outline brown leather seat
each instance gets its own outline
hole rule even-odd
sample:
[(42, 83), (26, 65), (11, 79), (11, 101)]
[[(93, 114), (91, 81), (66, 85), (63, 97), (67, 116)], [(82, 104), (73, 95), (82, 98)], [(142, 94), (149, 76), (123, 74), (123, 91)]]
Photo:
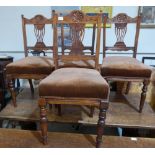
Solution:
[(107, 83), (104, 79), (100, 74), (99, 72), (93, 69), (77, 68), (63, 68), (61, 69), (55, 70), (54, 72), (40, 82), (39, 89), (39, 95), (41, 96), (45, 96), (68, 97), (72, 97), (93, 98), (98, 98), (107, 99), (109, 91), (109, 87)]
[(90, 60), (84, 61), (80, 60), (82, 61), (76, 61), (64, 62), (66, 63), (59, 61), (59, 68), (73, 67), (77, 68), (75, 67), (80, 68), (85, 68), (94, 69), (95, 67), (95, 61), (94, 60)]
[(47, 75), (51, 73), (55, 68), (54, 63), (52, 59), (53, 58), (48, 57), (34, 56), (32, 57), (27, 57), (16, 61), (7, 65), (6, 70), (8, 74), (25, 74), (23, 73), (30, 74), (47, 74)]
[(101, 74), (105, 77), (111, 76), (130, 77), (144, 77), (149, 78), (151, 75), (151, 69), (150, 67), (145, 65), (136, 59), (131, 57), (119, 56), (111, 56), (103, 59), (103, 62), (101, 66)]

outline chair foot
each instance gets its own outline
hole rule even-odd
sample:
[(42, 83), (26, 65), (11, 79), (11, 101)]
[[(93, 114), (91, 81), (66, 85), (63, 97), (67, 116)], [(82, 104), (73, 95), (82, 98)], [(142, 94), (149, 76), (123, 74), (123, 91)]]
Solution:
[(47, 122), (48, 124), (47, 116), (46, 107), (46, 103), (45, 99), (41, 98), (40, 98), (38, 103), (40, 107), (40, 124), (42, 137), (43, 143), (45, 146), (47, 143), (47, 135), (48, 126)]
[(99, 117), (97, 127), (97, 133), (96, 142), (96, 146), (97, 148), (101, 147), (102, 139), (102, 134), (103, 136), (105, 122), (106, 116), (106, 112), (108, 108), (108, 104), (109, 106), (108, 102), (102, 101), (101, 101), (99, 109), (100, 110), (99, 115)]
[(42, 137), (43, 141), (43, 144), (45, 145), (49, 144), (47, 142), (47, 136), (45, 137), (46, 136)]
[(11, 94), (12, 100), (12, 104), (13, 102), (14, 107), (17, 107), (16, 100), (16, 94), (14, 90), (14, 83), (12, 78), (10, 81), (9, 79), (8, 87)]
[(141, 113), (142, 112), (145, 101), (147, 89), (148, 85), (150, 82), (149, 80), (144, 80), (143, 83), (142, 91), (141, 96), (139, 108), (139, 112)]
[(34, 94), (34, 89), (32, 81), (32, 79), (28, 79), (30, 85), (31, 93)]

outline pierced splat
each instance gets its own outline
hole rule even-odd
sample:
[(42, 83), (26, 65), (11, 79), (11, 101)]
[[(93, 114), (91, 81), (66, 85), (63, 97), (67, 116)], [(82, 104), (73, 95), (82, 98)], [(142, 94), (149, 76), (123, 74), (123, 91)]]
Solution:
[(46, 46), (43, 41), (43, 40), (45, 33), (45, 24), (42, 23), (42, 22), (44, 19), (44, 17), (40, 15), (38, 15), (34, 17), (36, 21), (36, 24), (34, 24), (34, 31), (37, 41), (35, 45), (35, 49), (38, 50), (40, 50), (46, 47)]
[(70, 55), (81, 55), (85, 54), (83, 52), (84, 47), (82, 43), (82, 42), (84, 35), (85, 28), (85, 24), (77, 23), (83, 21), (84, 17), (84, 15), (81, 11), (77, 10), (75, 10), (71, 12), (70, 15), (69, 15), (73, 22), (77, 22), (76, 23), (70, 24), (70, 30), (71, 34), (72, 44)]
[(127, 20), (128, 18), (126, 14), (118, 14), (115, 18), (114, 20), (118, 21), (115, 23), (115, 33), (117, 40), (115, 44), (114, 43), (114, 47), (125, 48), (126, 46), (124, 42), (124, 38), (126, 34), (127, 30)]

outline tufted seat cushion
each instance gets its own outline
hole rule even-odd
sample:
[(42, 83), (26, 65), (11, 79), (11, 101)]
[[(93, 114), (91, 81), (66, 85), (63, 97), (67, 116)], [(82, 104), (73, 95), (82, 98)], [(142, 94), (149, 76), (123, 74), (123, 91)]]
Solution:
[(151, 68), (149, 66), (145, 65), (136, 59), (131, 57), (119, 56), (111, 56), (103, 59), (103, 62), (101, 66), (101, 72), (102, 76), (106, 77), (110, 76), (125, 77), (140, 77), (149, 78), (151, 75)]
[(107, 99), (109, 92), (109, 87), (107, 83), (97, 70), (92, 69), (80, 68), (63, 68), (56, 70), (51, 74), (40, 82), (39, 89), (39, 95), (42, 96), (64, 97), (71, 97), (92, 98), (96, 98)]
[(30, 56), (32, 57), (27, 57), (16, 61), (12, 63), (8, 64), (6, 68), (7, 74), (47, 74), (47, 75), (49, 74), (55, 69), (53, 60), (51, 59), (53, 58), (48, 57), (34, 56)]

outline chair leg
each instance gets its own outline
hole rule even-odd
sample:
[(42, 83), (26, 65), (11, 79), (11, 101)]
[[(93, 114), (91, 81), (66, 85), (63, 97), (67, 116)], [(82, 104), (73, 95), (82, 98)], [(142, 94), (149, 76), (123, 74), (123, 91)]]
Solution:
[(40, 124), (42, 137), (43, 143), (45, 146), (47, 143), (47, 134), (48, 126), (47, 121), (48, 123), (47, 117), (47, 115), (46, 112), (47, 114), (46, 109), (46, 103), (45, 99), (41, 98), (40, 98), (38, 103), (40, 107)]
[(90, 109), (90, 117), (93, 117), (94, 112), (95, 108), (96, 107), (91, 106)]
[(11, 78), (8, 83), (8, 87), (11, 94), (12, 100), (12, 104), (13, 102), (14, 107), (17, 107), (16, 100), (16, 94), (14, 90), (14, 86), (13, 81)]
[(108, 102), (102, 101), (101, 101), (99, 109), (100, 110), (99, 115), (99, 117), (97, 127), (97, 133), (96, 142), (96, 146), (97, 148), (101, 147), (102, 139), (102, 134), (103, 136), (105, 122), (106, 116), (106, 112), (108, 108)]
[(125, 94), (128, 94), (131, 87), (131, 82), (127, 82), (127, 84)]
[(58, 115), (61, 116), (62, 115), (61, 110), (61, 105), (57, 105), (58, 111)]
[(150, 81), (148, 80), (144, 80), (143, 83), (142, 91), (141, 96), (139, 108), (139, 112), (141, 113), (142, 112), (145, 101), (147, 89), (148, 85)]
[(28, 79), (30, 86), (31, 92), (34, 93), (33, 82), (32, 84), (32, 79)]
[(61, 110), (61, 105), (59, 104), (55, 104), (55, 109), (56, 107), (58, 111), (58, 115), (61, 116), (62, 115)]

